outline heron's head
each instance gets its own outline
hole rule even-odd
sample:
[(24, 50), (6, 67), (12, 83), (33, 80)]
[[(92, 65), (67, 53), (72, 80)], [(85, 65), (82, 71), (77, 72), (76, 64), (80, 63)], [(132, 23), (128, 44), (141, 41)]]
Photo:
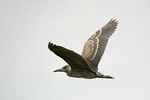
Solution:
[(60, 69), (55, 70), (54, 72), (68, 72), (70, 67), (69, 65), (66, 65)]

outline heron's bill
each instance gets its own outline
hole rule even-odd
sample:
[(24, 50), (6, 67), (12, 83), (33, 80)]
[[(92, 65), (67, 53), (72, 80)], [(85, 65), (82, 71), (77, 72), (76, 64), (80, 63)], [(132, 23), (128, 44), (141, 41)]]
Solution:
[(57, 69), (59, 70), (52, 71), (55, 72), (65, 72), (61, 69)]

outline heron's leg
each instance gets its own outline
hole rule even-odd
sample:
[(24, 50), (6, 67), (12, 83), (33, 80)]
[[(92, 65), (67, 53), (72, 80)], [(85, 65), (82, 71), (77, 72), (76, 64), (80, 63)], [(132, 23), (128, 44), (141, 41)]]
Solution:
[(114, 78), (114, 77), (108, 75), (104, 75), (103, 78), (115, 79)]

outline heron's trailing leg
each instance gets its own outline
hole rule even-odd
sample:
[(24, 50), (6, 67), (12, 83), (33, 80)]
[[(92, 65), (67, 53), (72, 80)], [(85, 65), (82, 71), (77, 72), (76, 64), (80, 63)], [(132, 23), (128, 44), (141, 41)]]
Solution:
[(96, 75), (101, 78), (115, 79), (114, 78), (114, 77), (108, 75), (104, 75), (99, 72), (97, 72)]
[(114, 78), (114, 77), (108, 75), (104, 75), (103, 78), (115, 79)]

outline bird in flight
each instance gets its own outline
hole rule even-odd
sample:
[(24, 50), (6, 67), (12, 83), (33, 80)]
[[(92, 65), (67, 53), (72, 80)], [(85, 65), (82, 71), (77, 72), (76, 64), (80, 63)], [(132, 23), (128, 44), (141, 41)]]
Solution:
[(114, 79), (114, 77), (107, 75), (103, 75), (102, 73), (98, 72), (98, 65), (106, 47), (109, 37), (112, 35), (117, 27), (118, 23), (118, 21), (111, 19), (108, 23), (92, 35), (86, 42), (83, 50), (82, 55), (80, 55), (71, 50), (69, 50), (61, 46), (54, 45), (53, 43), (49, 42), (48, 46), (49, 50), (56, 54), (56, 55), (60, 57), (68, 63), (68, 65), (66, 65), (60, 69), (53, 71), (56, 72), (65, 72), (69, 77), (82, 78), (88, 79), (99, 78), (103, 78)]

